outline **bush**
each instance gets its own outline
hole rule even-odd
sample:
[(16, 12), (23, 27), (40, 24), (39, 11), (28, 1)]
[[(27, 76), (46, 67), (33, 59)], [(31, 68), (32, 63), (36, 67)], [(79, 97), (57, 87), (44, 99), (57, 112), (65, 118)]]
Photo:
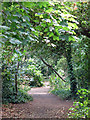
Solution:
[(26, 78), (25, 79), (26, 82), (25, 83), (29, 85), (31, 86), (29, 87), (39, 87), (43, 86), (42, 79), (43, 81), (43, 76), (40, 70), (36, 69), (38, 68), (34, 66), (36, 65), (29, 65), (25, 70), (25, 74), (24, 72), (25, 76), (29, 79), (27, 81)]
[(8, 94), (2, 96), (2, 102), (5, 103), (24, 103), (28, 101), (32, 101), (34, 99), (24, 90), (26, 89), (22, 89), (20, 88), (19, 87), (18, 92), (16, 96), (15, 94), (12, 89), (13, 88), (11, 88)]
[(68, 82), (66, 83), (64, 82), (58, 77), (53, 74), (52, 74), (49, 80), (50, 82), (50, 89), (51, 93), (52, 93), (58, 96), (62, 99), (69, 99), (71, 95), (69, 86)]
[(30, 87), (39, 87), (43, 86), (43, 83), (40, 81), (42, 81), (42, 77), (39, 75), (34, 75), (33, 79), (34, 80), (30, 81)]
[(70, 95), (71, 95), (70, 90), (60, 89), (55, 89), (51, 91), (52, 93), (58, 96), (62, 99), (69, 99)]
[(78, 100), (77, 101), (73, 103), (73, 107), (68, 110), (71, 110), (71, 112), (69, 112), (68, 116), (69, 114), (69, 118), (90, 118), (89, 114), (90, 110), (90, 103), (89, 105), (90, 100), (88, 99), (90, 92), (90, 91), (86, 89), (82, 89), (77, 91), (79, 92), (77, 93), (79, 96)]

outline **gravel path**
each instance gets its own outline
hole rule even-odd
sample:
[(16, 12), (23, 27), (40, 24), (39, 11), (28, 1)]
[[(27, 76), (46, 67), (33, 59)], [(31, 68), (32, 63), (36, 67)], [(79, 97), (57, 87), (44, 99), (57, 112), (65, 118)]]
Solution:
[(33, 101), (27, 103), (21, 104), (10, 104), (8, 110), (4, 108), (6, 107), (4, 105), (3, 108), (3, 118), (7, 117), (8, 115), (8, 118), (67, 118), (68, 109), (72, 106), (73, 102), (69, 100), (62, 100), (56, 96), (52, 94), (48, 93), (49, 89), (48, 83), (46, 83), (44, 87), (36, 88), (32, 88), (28, 93), (33, 96)]

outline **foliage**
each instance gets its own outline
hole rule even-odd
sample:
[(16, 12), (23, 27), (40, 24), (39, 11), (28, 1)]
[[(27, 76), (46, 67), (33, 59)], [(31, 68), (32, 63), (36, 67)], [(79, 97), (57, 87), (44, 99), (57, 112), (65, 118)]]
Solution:
[[(43, 78), (41, 73), (49, 75), (53, 72), (48, 68), (48, 73), (45, 67), (39, 63), (43, 63), (39, 60), (41, 56), (42, 57), (46, 59), (50, 64), (54, 64), (52, 66), (56, 67), (57, 70), (61, 75), (66, 77), (66, 82), (68, 83), (64, 84), (61, 80), (61, 79), (55, 77), (52, 81), (52, 85), (56, 90), (67, 86), (70, 85), (71, 92), (74, 96), (77, 89), (78, 88), (82, 88), (84, 83), (86, 83), (84, 87), (88, 87), (87, 82), (88, 84), (88, 66), (85, 65), (88, 63), (87, 57), (88, 51), (88, 39), (89, 41), (88, 33), (89, 27), (88, 29), (89, 21), (88, 10), (89, 6), (88, 2), (82, 3), (84, 2), (77, 2), (77, 10), (75, 4), (71, 4), (71, 2), (67, 2), (63, 4), (60, 2), (45, 2), (45, 5), (41, 2), (5, 2), (2, 6), (2, 25), (0, 26), (2, 34), (0, 34), (2, 38), (0, 42), (2, 46), (2, 58), (1, 56), (2, 64), (2, 69), (3, 89), (4, 96), (6, 92), (9, 94), (9, 89), (11, 89), (11, 93), (15, 92), (18, 93), (17, 88), (23, 83), (29, 84), (28, 83), (32, 78), (33, 80), (31, 84), (31, 85), (40, 86), (43, 84), (41, 82)], [(60, 66), (64, 72), (64, 73), (61, 71)], [(67, 71), (67, 65), (68, 67), (68, 74)], [(60, 56), (64, 56), (63, 58)], [(79, 13), (82, 12), (82, 14)], [(62, 65), (57, 65), (60, 64)], [(69, 77), (66, 76), (68, 75)], [(27, 78), (28, 80), (25, 79)]]
[(50, 85), (50, 92), (58, 96), (62, 99), (69, 99), (71, 94), (70, 91), (70, 84), (68, 83), (62, 82), (59, 77), (58, 77), (53, 74), (49, 77)]
[(13, 91), (12, 87), (11, 86), (9, 90), (7, 90), (7, 94), (4, 89), (4, 92), (2, 94), (2, 100), (4, 101), (2, 101), (4, 104), (9, 103), (22, 103), (23, 102), (24, 103), (28, 101), (32, 101), (34, 99), (27, 93), (26, 89), (23, 89), (19, 88), (18, 90), (18, 94), (16, 95)]
[(67, 74), (67, 61), (65, 57), (64, 56), (60, 56), (62, 57), (57, 61), (56, 69), (59, 70), (65, 71), (63, 72), (65, 73), (66, 72)]
[(68, 100), (72, 98), (70, 98), (71, 94), (69, 88), (68, 90), (66, 89), (61, 89), (63, 88), (59, 89), (55, 88), (57, 89), (55, 89), (50, 92), (58, 96), (59, 96), (60, 99), (64, 100), (68, 99)]
[(74, 107), (70, 108), (71, 112), (69, 112), (69, 117), (72, 118), (90, 118), (89, 114), (90, 110), (90, 102), (89, 98), (90, 90), (85, 89), (82, 89), (78, 90), (78, 94), (77, 92), (78, 97), (79, 97), (77, 101), (73, 103), (73, 106)]
[(27, 92), (31, 89), (30, 86), (26, 85), (21, 85), (20, 84), (19, 89), (22, 89)]
[(76, 43), (74, 43), (73, 50), (72, 54), (73, 52), (73, 58), (72, 59), (73, 63), (74, 73), (75, 76), (77, 81), (78, 89), (84, 88), (88, 88), (89, 86), (88, 85), (89, 81), (88, 76), (89, 72), (88, 74), (88, 44), (89, 38), (88, 38), (84, 36)]
[(41, 71), (39, 67), (38, 68), (38, 63), (33, 59), (29, 57), (29, 59), (26, 59), (24, 62), (23, 67), (22, 65), (22, 69), (21, 72), (22, 70), (21, 74), (22, 74), (23, 72), (23, 76), (21, 75), (20, 82), (21, 80), (20, 84), (23, 83), (24, 83), (31, 86), (38, 86), (39, 87), (43, 85), (42, 81), (43, 79), (43, 74), (41, 74)]
[(89, 10), (90, 4), (90, 2), (86, 2), (88, 1), (84, 2), (77, 2), (72, 4), (69, 2), (65, 3), (65, 6), (68, 11), (72, 14), (76, 16), (77, 16), (77, 22), (80, 24), (77, 24), (78, 28), (78, 29), (75, 30), (76, 34), (77, 37), (78, 35), (79, 39), (78, 38), (77, 42), (73, 42), (72, 53), (73, 58), (72, 56), (72, 58), (74, 71), (74, 74), (76, 78), (78, 86), (78, 89), (84, 88), (88, 88), (89, 86), (89, 80), (88, 76), (89, 76), (88, 68), (89, 64), (88, 65), (89, 61), (88, 63), (89, 57), (89, 48), (90, 32), (89, 34), (90, 28), (90, 20), (89, 16), (90, 8)]

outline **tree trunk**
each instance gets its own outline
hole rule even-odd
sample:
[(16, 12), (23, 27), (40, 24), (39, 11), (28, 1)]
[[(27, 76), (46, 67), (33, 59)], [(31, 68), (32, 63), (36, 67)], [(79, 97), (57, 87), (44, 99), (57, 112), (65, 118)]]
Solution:
[(17, 64), (17, 67), (15, 75), (15, 84), (16, 96), (18, 92), (17, 81), (17, 77), (19, 65), (19, 61)]
[[(2, 68), (0, 66), (0, 107), (2, 107), (2, 78), (1, 74), (2, 72)], [(1, 113), (1, 108), (0, 111)]]
[(72, 61), (71, 58), (72, 60), (71, 51), (71, 43), (69, 43), (66, 54), (66, 57), (68, 65), (68, 70), (70, 81), (70, 86), (71, 94), (72, 96), (76, 96), (77, 90), (77, 84), (73, 71)]

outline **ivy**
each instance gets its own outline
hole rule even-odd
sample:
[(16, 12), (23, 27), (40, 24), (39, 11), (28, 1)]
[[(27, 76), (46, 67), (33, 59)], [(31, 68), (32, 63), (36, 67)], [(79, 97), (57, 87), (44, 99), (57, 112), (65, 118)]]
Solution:
[(71, 110), (73, 112), (69, 112), (69, 117), (72, 118), (89, 118), (90, 117), (89, 114), (90, 109), (89, 104), (90, 101), (89, 98), (90, 91), (86, 89), (81, 89), (80, 91), (79, 89), (77, 95), (79, 96), (78, 101), (77, 101), (73, 103), (73, 107), (68, 110)]

